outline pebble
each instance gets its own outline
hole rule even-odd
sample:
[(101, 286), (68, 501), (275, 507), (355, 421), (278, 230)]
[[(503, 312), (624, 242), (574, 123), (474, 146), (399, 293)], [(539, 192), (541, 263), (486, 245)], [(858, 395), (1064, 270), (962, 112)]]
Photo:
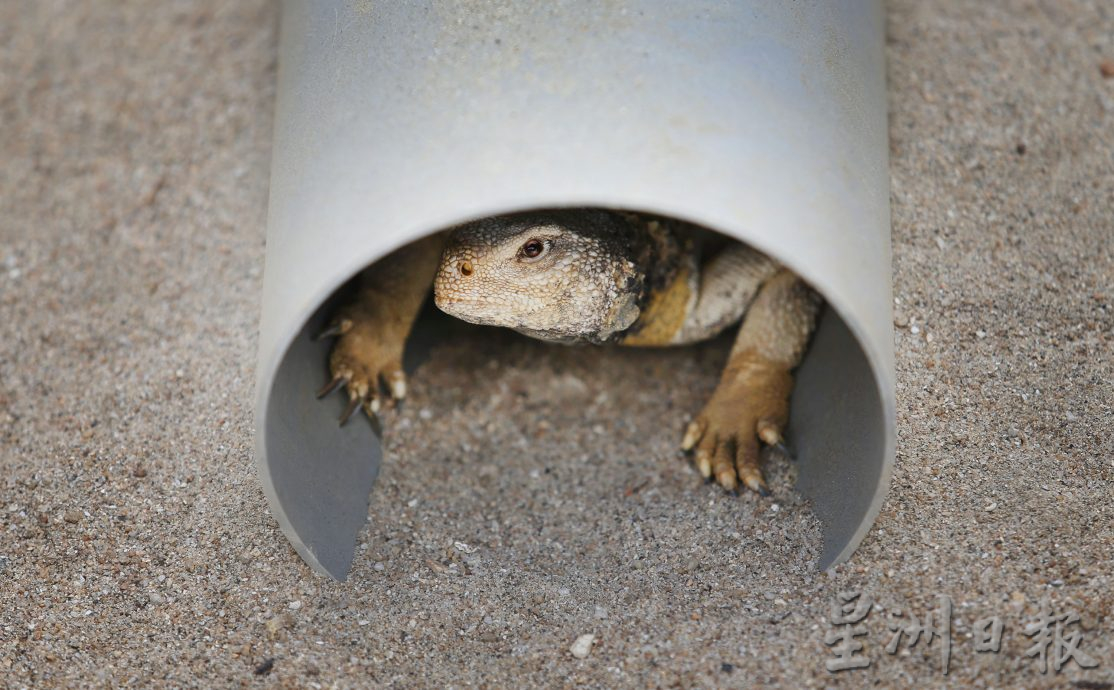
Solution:
[(302, 602), (299, 600), (294, 600), (289, 603), (288, 608), (293, 611), (301, 610), (302, 606)]
[(575, 658), (582, 659), (587, 658), (591, 651), (592, 646), (595, 640), (595, 635), (591, 634), (581, 634), (575, 641), (570, 648), (570, 652)]
[(280, 614), (268, 619), (265, 624), (265, 628), (272, 637), (276, 635), (280, 630), (291, 627), (294, 622), (288, 614)]
[(72, 524), (76, 524), (80, 522), (82, 518), (82, 514), (81, 511), (74, 509), (70, 509), (65, 512), (63, 518), (66, 523)]

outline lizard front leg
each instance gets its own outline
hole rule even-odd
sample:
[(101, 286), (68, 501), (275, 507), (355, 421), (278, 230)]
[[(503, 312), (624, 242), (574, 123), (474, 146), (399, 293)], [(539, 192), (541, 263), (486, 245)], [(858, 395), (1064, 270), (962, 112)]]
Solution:
[(713, 478), (727, 490), (733, 490), (740, 483), (763, 495), (769, 494), (759, 466), (759, 440), (770, 445), (780, 443), (788, 418), (789, 400), (793, 383), (791, 372), (800, 362), (813, 329), (821, 301), (817, 294), (792, 273), (783, 269), (765, 283), (747, 312), (719, 384), (703, 410), (688, 427), (682, 442), (683, 451), (694, 451), (694, 462), (704, 478)]
[(362, 272), (357, 279), (357, 288), (352, 298), (340, 306), (323, 335), (337, 338), (328, 362), (333, 379), (317, 393), (321, 398), (343, 384), (350, 402), (340, 421), (344, 423), (359, 406), (370, 416), (375, 415), (381, 407), (380, 386), (381, 381), (394, 401), (406, 396), (406, 380), (402, 365), (404, 347), (420, 309), (431, 288), (444, 244), (444, 233), (437, 233), (401, 248)]

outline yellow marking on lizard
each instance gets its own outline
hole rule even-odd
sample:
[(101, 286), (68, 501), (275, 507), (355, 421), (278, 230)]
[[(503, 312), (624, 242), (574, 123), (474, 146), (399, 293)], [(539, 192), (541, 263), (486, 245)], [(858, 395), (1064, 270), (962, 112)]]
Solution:
[(674, 336), (681, 328), (687, 317), (691, 298), (690, 277), (691, 269), (683, 264), (679, 269), (671, 285), (653, 296), (644, 308), (638, 320), (630, 330), (630, 334), (620, 341), (623, 346), (658, 346), (671, 344)]

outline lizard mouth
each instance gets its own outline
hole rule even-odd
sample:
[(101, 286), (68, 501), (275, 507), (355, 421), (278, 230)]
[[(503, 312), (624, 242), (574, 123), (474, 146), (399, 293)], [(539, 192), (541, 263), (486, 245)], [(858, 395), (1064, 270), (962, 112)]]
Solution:
[(492, 305), (483, 300), (458, 297), (435, 290), (434, 295), (434, 302), (439, 309), (453, 316), (466, 321), (477, 322), (476, 318), (483, 318), (476, 313), (489, 310)]

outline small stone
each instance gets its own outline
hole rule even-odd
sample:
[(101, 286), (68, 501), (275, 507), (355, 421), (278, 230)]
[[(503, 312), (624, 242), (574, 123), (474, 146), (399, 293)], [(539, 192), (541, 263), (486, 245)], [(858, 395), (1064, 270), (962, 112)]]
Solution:
[(570, 648), (571, 654), (576, 658), (583, 659), (588, 657), (595, 639), (594, 634), (581, 634), (575, 641)]
[(978, 329), (975, 334), (977, 338), (982, 339), (986, 338), (987, 334), (984, 330)]
[(1101, 61), (1099, 65), (1099, 70), (1102, 77), (1106, 79), (1114, 78), (1114, 60), (1107, 59)]
[(273, 637), (281, 630), (292, 626), (293, 622), (292, 618), (287, 614), (280, 614), (268, 619), (265, 623), (265, 627), (269, 634)]
[(147, 470), (142, 465), (138, 465), (133, 468), (132, 475), (137, 478), (142, 478), (147, 476)]
[(290, 602), (288, 606), (289, 610), (296, 611), (302, 609), (302, 602), (299, 600), (295, 600)]
[(148, 600), (151, 604), (156, 605), (160, 605), (166, 603), (166, 598), (158, 592), (151, 592), (148, 596)]
[(432, 411), (428, 408), (422, 408), (418, 414), (419, 418), (423, 420), (428, 420), (432, 419), (433, 415)]
[(65, 522), (71, 524), (76, 524), (80, 522), (82, 518), (82, 515), (81, 511), (74, 509), (70, 509), (65, 512), (63, 517)]
[(572, 374), (566, 374), (550, 384), (550, 389), (558, 396), (564, 398), (575, 398), (584, 396), (589, 393), (589, 386), (581, 379)]

